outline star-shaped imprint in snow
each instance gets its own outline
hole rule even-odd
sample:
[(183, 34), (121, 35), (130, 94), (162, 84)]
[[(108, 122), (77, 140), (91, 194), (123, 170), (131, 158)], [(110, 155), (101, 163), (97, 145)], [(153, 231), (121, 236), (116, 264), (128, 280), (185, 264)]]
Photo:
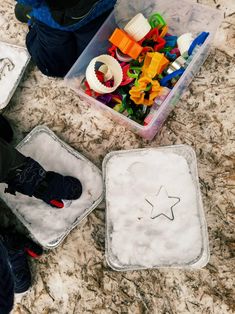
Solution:
[(162, 215), (163, 216), (172, 221), (174, 220), (174, 216), (173, 207), (179, 203), (180, 202), (180, 198), (175, 196), (169, 196), (165, 187), (161, 186), (157, 194), (153, 196), (151, 196), (145, 199), (152, 207), (151, 215), (151, 219), (154, 219)]

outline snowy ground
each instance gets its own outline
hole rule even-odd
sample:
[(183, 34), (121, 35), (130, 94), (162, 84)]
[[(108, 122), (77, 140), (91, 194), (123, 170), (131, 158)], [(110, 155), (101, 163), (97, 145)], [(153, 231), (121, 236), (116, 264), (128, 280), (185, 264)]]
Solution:
[[(159, 314), (168, 313), (172, 314), (185, 313), (216, 313), (220, 314), (235, 313), (234, 292), (234, 251), (235, 247), (234, 234), (234, 166), (235, 162), (234, 149), (234, 122), (235, 80), (234, 64), (235, 58), (235, 0), (199, 0), (201, 2), (224, 11), (225, 18), (216, 38), (215, 46), (206, 62), (179, 104), (157, 137), (151, 142), (146, 141), (108, 119), (79, 100), (77, 96), (66, 88), (61, 80), (49, 79), (42, 75), (34, 66), (30, 65), (18, 89), (4, 113), (11, 121), (16, 133), (15, 144), (38, 124), (45, 124), (50, 128), (62, 139), (83, 154), (100, 167), (105, 154), (113, 150), (147, 147), (156, 147), (160, 145), (187, 144), (193, 146), (197, 154), (201, 187), (209, 234), (211, 257), (210, 262), (206, 268), (200, 271), (162, 270), (124, 272), (116, 273), (108, 267), (104, 257), (104, 210), (101, 206), (85, 219), (80, 226), (73, 231), (59, 248), (49, 252), (40, 260), (32, 263), (34, 282), (32, 290), (16, 302), (14, 314), (47, 314), (51, 313), (66, 314), (93, 313), (97, 314), (126, 313), (135, 314), (148, 313)], [(27, 28), (16, 21), (13, 15), (14, 0), (4, 0), (0, 10), (0, 38), (15, 44), (23, 44)], [(1, 210), (2, 221), (12, 221), (10, 214), (6, 217), (6, 209)]]

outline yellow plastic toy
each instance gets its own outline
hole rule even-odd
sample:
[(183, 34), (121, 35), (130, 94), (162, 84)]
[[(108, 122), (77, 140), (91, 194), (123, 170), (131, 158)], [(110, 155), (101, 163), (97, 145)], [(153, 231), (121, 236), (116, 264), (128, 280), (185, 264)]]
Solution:
[(156, 52), (148, 52), (144, 60), (144, 64), (142, 68), (142, 76), (144, 77), (146, 76), (150, 78), (154, 78), (158, 73), (158, 75), (162, 73), (164, 69), (168, 66), (169, 62), (170, 61), (166, 58), (165, 58), (164, 54)]
[[(133, 86), (129, 92), (129, 93), (131, 97), (130, 98), (135, 104), (139, 105), (152, 106), (154, 102), (154, 99), (158, 96), (162, 89), (162, 88), (157, 80), (153, 80), (149, 77), (143, 77), (138, 80), (138, 86)], [(146, 98), (146, 92), (148, 92), (149, 93), (148, 98)], [(148, 87), (151, 83), (151, 87), (149, 90)]]

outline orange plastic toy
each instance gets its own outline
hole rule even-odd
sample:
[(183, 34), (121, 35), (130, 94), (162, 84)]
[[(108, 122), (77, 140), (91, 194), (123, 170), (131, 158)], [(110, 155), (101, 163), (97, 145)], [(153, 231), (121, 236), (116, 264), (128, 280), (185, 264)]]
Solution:
[(137, 59), (143, 49), (143, 47), (141, 46), (134, 40), (126, 34), (123, 30), (116, 28), (115, 30), (109, 39), (110, 42), (114, 45), (121, 50), (121, 52), (128, 55), (134, 59)]
[[(158, 96), (162, 89), (162, 88), (157, 80), (152, 80), (151, 78), (147, 77), (142, 77), (142, 78), (138, 80), (138, 86), (133, 86), (129, 92), (130, 96), (131, 96), (130, 99), (134, 101), (135, 104), (140, 105), (152, 106), (154, 102), (154, 99)], [(148, 89), (148, 85), (151, 84), (151, 87), (149, 91)], [(147, 90), (149, 94), (147, 99), (146, 94)]]
[(161, 74), (165, 68), (166, 68), (169, 63), (169, 59), (165, 58), (164, 54), (156, 52), (148, 52), (144, 60), (144, 64), (142, 68), (142, 76), (146, 76), (150, 78), (154, 78), (157, 74)]
[(158, 35), (162, 38), (165, 37), (166, 33), (167, 35), (168, 30), (168, 26), (166, 24), (162, 29), (160, 35)]

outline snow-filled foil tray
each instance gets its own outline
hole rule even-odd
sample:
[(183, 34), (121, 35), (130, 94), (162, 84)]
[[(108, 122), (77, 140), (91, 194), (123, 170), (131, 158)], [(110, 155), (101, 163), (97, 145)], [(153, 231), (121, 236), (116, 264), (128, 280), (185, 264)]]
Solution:
[(77, 200), (68, 203), (61, 209), (53, 208), (42, 201), (32, 197), (25, 196), (17, 192), (15, 196), (4, 193), (5, 184), (0, 184), (0, 196), (27, 228), (31, 234), (33, 238), (46, 248), (54, 248), (59, 245), (62, 241), (76, 225), (92, 211), (103, 200), (103, 184), (101, 171), (87, 159), (62, 141), (51, 131), (46, 127), (42, 126), (38, 126), (29, 133), (25, 138), (16, 148), (25, 155), (31, 157), (40, 163), (47, 171), (50, 170), (61, 173), (63, 175), (68, 175), (76, 177), (81, 181), (83, 189), (82, 196)]
[(194, 268), (201, 268), (206, 265), (209, 259), (209, 253), (207, 229), (202, 203), (199, 185), (195, 152), (191, 147), (184, 145), (126, 151), (112, 152), (105, 157), (103, 164), (103, 175), (105, 179), (106, 195), (106, 258), (109, 265), (115, 270), (130, 270), (165, 267)]
[(15, 91), (21, 79), (29, 61), (30, 57), (26, 49), (22, 47), (13, 45), (0, 41), (0, 109), (2, 109), (7, 106), (7, 105)]

